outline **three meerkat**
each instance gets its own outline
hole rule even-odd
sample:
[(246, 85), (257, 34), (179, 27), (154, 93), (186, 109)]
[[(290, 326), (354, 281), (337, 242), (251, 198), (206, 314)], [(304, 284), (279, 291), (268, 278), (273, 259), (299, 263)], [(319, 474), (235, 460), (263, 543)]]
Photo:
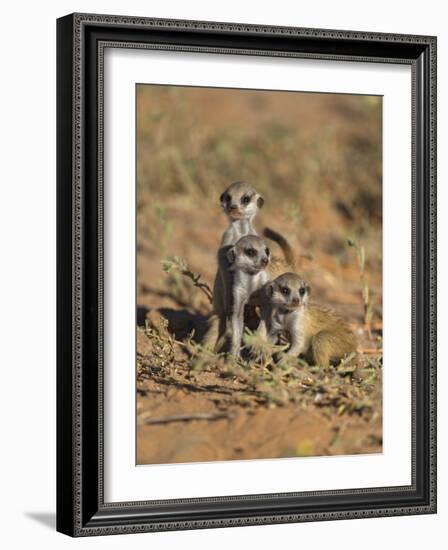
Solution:
[[(286, 335), (291, 343), (286, 355), (303, 356), (311, 363), (326, 365), (356, 350), (355, 338), (347, 323), (330, 309), (308, 303), (311, 288), (295, 273), (290, 272), (284, 273), (286, 269), (295, 270), (296, 266), (294, 253), (287, 240), (277, 232), (266, 228), (263, 235), (279, 244), (284, 256), (284, 260), (273, 258), (264, 241), (257, 234), (253, 222), (258, 212), (263, 206), (264, 200), (251, 185), (244, 182), (235, 182), (220, 195), (221, 206), (229, 221), (229, 225), (223, 234), (217, 256), (218, 266), (213, 292), (213, 311), (209, 319), (207, 332), (203, 341), (204, 345), (218, 352), (224, 350), (226, 343), (230, 343), (230, 354), (239, 356), (245, 321), (245, 310), (247, 306), (259, 308), (261, 312), (258, 333), (273, 343), (277, 343), (280, 334)], [(270, 282), (278, 273), (283, 273)]]

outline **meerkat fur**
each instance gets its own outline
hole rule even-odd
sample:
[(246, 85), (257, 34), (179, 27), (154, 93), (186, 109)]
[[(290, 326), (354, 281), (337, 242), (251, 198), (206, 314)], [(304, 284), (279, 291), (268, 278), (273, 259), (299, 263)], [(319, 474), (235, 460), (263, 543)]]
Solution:
[(229, 339), (230, 343), (230, 353), (235, 356), (239, 356), (244, 327), (244, 318), (245, 308), (249, 301), (250, 295), (264, 286), (268, 280), (267, 268), (270, 257), (270, 251), (265, 242), (259, 236), (249, 235), (239, 239), (237, 243), (227, 251), (227, 269), (223, 272), (223, 276), (226, 281), (225, 286), (227, 292), (226, 301), (226, 307), (224, 313), (226, 321), (222, 326), (223, 330), (219, 335), (217, 350), (221, 351)]
[(347, 322), (330, 309), (309, 302), (310, 292), (310, 286), (295, 273), (285, 273), (263, 287), (264, 303), (262, 307), (262, 318), (258, 330), (259, 334), (272, 343), (277, 343), (280, 335), (285, 335), (290, 342), (290, 347), (285, 353), (289, 356), (303, 356), (311, 364), (326, 366), (333, 362), (339, 361), (345, 356), (356, 350), (356, 339)]
[(263, 236), (277, 243), (282, 251), (284, 258), (279, 258), (272, 254), (270, 265), (270, 272), (272, 277), (274, 278), (279, 275), (286, 272), (293, 272), (297, 270), (296, 260), (296, 256), (289, 242), (284, 236), (268, 227), (263, 230)]
[(228, 251), (243, 237), (249, 235), (257, 236), (253, 222), (259, 210), (263, 207), (264, 199), (251, 185), (245, 182), (234, 182), (220, 195), (220, 204), (223, 211), (228, 218), (229, 224), (223, 234), (217, 256), (218, 267), (213, 287), (213, 310), (208, 320), (207, 330), (203, 340), (203, 345), (216, 351), (218, 342), (224, 333), (228, 331), (226, 324), (228, 320), (226, 313), (229, 308), (229, 302), (232, 293), (228, 287)]

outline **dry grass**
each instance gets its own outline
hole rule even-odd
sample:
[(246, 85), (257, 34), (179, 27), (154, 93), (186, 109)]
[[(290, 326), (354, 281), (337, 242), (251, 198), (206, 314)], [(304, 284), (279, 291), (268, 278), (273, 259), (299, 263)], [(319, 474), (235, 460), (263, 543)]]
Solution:
[(146, 328), (139, 328), (150, 341), (150, 353), (138, 357), (138, 377), (141, 381), (146, 377), (154, 377), (165, 381), (186, 380), (201, 388), (201, 373), (213, 373), (223, 388), (228, 387), (233, 394), (234, 403), (246, 406), (284, 406), (290, 403), (296, 403), (305, 408), (313, 406), (326, 409), (329, 414), (357, 414), (368, 420), (374, 413), (378, 413), (381, 393), (382, 369), (380, 354), (373, 356), (350, 355), (336, 367), (311, 366), (294, 358), (285, 358), (277, 364), (272, 361), (272, 355), (283, 347), (273, 345), (261, 340), (247, 329), (244, 339), (245, 344), (257, 352), (260, 359), (248, 361), (211, 352), (193, 340), (192, 336), (178, 342), (168, 329), (168, 323), (162, 316), (147, 322)]
[[(370, 452), (381, 450), (382, 337), (382, 273), (381, 102), (379, 98), (312, 94), (277, 93), (143, 86), (138, 88), (137, 183), (137, 301), (139, 312), (137, 355), (138, 423), (143, 426), (138, 439), (139, 462), (166, 462), (257, 457)], [(265, 198), (265, 206), (257, 220), (258, 227), (270, 226), (287, 236), (297, 253), (301, 274), (311, 283), (313, 298), (336, 309), (350, 321), (360, 343), (360, 353), (335, 367), (323, 368), (295, 360), (275, 363), (270, 359), (274, 350), (247, 331), (244, 344), (258, 350), (258, 361), (236, 360), (205, 351), (199, 343), (210, 307), (217, 246), (226, 223), (218, 207), (218, 196), (230, 182), (243, 179), (251, 182)], [(188, 451), (179, 451), (181, 443), (170, 426), (188, 423)], [(239, 425), (241, 414), (250, 419), (232, 449), (228, 441), (231, 428)], [(301, 421), (290, 421), (291, 433), (274, 442), (289, 414)], [(206, 448), (195, 441), (200, 435), (211, 439)], [(273, 439), (267, 448), (262, 445), (267, 429)], [(307, 436), (306, 425), (311, 417), (313, 427)], [(151, 447), (150, 438), (156, 437), (160, 445)], [(156, 409), (165, 412), (161, 418), (155, 416)], [(272, 424), (262, 411), (270, 411)], [(155, 426), (145, 425), (150, 417)]]

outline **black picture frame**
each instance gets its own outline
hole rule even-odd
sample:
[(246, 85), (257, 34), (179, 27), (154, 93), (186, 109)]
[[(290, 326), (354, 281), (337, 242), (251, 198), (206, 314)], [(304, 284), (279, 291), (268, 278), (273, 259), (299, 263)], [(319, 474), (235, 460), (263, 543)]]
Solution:
[[(83, 536), (181, 529), (188, 529), (432, 513), (436, 512), (436, 37), (191, 21), (167, 20), (105, 15), (73, 14), (57, 20), (57, 436), (57, 530), (72, 536)], [(103, 484), (102, 408), (103, 398), (102, 326), (103, 274), (102, 90), (104, 48), (112, 43), (117, 47), (151, 47), (193, 51), (356, 61), (409, 64), (412, 68), (412, 181), (412, 316), (412, 482), (411, 486), (224, 497), (161, 501), (130, 502), (104, 503)]]

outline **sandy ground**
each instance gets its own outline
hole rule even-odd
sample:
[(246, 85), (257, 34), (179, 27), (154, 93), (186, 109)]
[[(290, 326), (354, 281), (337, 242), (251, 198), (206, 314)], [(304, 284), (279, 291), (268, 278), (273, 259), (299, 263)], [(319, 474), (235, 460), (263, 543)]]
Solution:
[[(223, 91), (219, 98), (208, 101), (206, 91), (187, 90), (181, 97), (146, 87), (138, 102), (140, 125), (138, 137), (137, 306), (137, 463), (142, 464), (382, 452), (381, 389), (382, 385), (381, 344), (382, 325), (381, 252), (381, 212), (370, 213), (373, 198), (369, 196), (363, 205), (363, 190), (382, 186), (374, 170), (352, 174), (353, 161), (340, 166), (337, 172), (329, 174), (325, 163), (316, 168), (320, 184), (314, 185), (314, 176), (303, 173), (299, 183), (291, 182), (284, 193), (291, 193), (279, 204), (271, 179), (278, 179), (278, 189), (282, 188), (282, 173), (295, 168), (285, 168), (281, 161), (273, 168), (270, 180), (265, 182), (254, 164), (252, 178), (243, 177), (252, 182), (258, 177), (266, 202), (256, 222), (258, 229), (269, 226), (287, 235), (297, 254), (300, 273), (311, 284), (313, 299), (334, 308), (351, 322), (360, 344), (354, 372), (348, 373), (303, 371), (301, 376), (309, 375), (314, 390), (309, 390), (305, 379), (301, 380), (292, 396), (279, 402), (264, 399), (253, 384), (218, 369), (194, 370), (191, 365), (191, 355), (183, 343), (193, 329), (197, 341), (203, 332), (210, 306), (204, 294), (178, 273), (164, 274), (160, 262), (175, 255), (184, 259), (193, 272), (201, 275), (201, 280), (212, 286), (216, 268), (215, 255), (226, 221), (218, 205), (219, 194), (237, 175), (229, 181), (226, 174), (217, 173), (213, 181), (196, 185), (195, 174), (187, 175), (206, 157), (208, 141), (201, 135), (238, 126), (251, 129), (244, 139), (249, 139), (266, 122), (273, 108), (277, 119), (286, 124), (292, 113), (300, 123), (300, 133), (306, 132), (306, 143), (322, 143), (322, 126), (330, 117), (334, 135), (326, 149), (316, 151), (332, 160), (346, 154), (344, 143), (356, 144), (354, 151), (363, 151), (370, 146), (359, 145), (357, 131), (360, 121), (357, 104), (342, 96), (328, 96), (324, 101), (320, 94), (307, 94), (307, 101), (298, 103), (293, 94), (279, 102), (269, 97), (240, 95), (227, 102)], [(173, 365), (161, 364), (151, 334), (151, 312), (157, 312), (168, 321), (168, 334), (175, 339)], [(363, 244), (366, 277), (374, 322), (369, 333), (364, 323), (363, 286), (357, 252), (347, 245), (347, 236)], [(168, 164), (163, 173), (159, 168), (169, 147), (173, 148), (173, 141), (185, 160), (183, 166)], [(179, 102), (196, 121), (192, 127), (186, 114), (159, 122), (158, 114), (178, 108)], [(192, 138), (188, 145), (170, 134), (174, 119), (177, 125), (186, 124)], [(187, 159), (183, 148), (198, 149), (198, 158)], [(278, 383), (290, 386), (296, 380), (288, 375)], [(268, 145), (284, 146), (275, 133)], [(378, 153), (372, 144), (372, 165), (376, 166)], [(212, 158), (203, 168), (213, 174)], [(370, 158), (366, 152), (361, 161), (368, 163)], [(238, 161), (248, 168), (244, 155)], [(350, 195), (352, 187), (357, 190), (354, 198)]]

